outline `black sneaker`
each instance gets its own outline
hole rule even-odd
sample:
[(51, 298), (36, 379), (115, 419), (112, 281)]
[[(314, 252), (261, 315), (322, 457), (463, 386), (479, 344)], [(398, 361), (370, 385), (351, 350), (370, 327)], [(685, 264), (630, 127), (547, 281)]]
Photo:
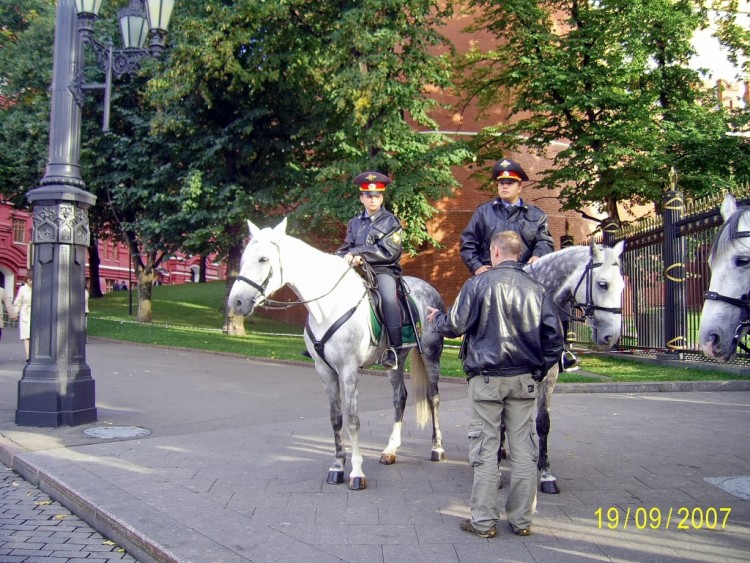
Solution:
[(516, 528), (511, 524), (510, 526), (512, 530), (515, 535), (525, 537), (530, 535), (531, 534), (530, 527), (524, 528)]
[(394, 348), (390, 347), (386, 349), (383, 359), (381, 363), (385, 367), (391, 369), (396, 369), (398, 366), (398, 356)]
[(482, 538), (491, 538), (495, 537), (496, 533), (496, 526), (492, 526), (489, 530), (485, 531), (478, 530), (473, 524), (470, 519), (460, 521), (460, 526), (459, 526), (461, 530), (472, 534)]

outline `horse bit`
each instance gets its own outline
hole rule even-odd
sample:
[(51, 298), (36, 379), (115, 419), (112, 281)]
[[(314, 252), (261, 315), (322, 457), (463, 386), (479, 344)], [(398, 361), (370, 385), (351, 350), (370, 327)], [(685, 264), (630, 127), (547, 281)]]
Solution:
[[(750, 353), (750, 348), (741, 342), (742, 334), (750, 325), (750, 298), (747, 293), (742, 295), (738, 298), (734, 298), (720, 294), (713, 291), (706, 291), (703, 299), (723, 302), (734, 306), (740, 308), (740, 320), (732, 340), (733, 345), (733, 349), (739, 347), (747, 353)], [(746, 238), (750, 237), (750, 231), (738, 231), (731, 238)]]

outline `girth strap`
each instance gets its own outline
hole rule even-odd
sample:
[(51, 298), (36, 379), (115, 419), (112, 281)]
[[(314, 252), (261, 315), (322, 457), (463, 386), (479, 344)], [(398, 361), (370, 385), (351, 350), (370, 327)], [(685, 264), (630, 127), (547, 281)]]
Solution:
[(325, 357), (324, 350), (325, 344), (331, 337), (342, 325), (348, 321), (355, 312), (362, 300), (350, 309), (341, 317), (331, 325), (320, 340), (317, 340), (311, 330), (308, 322), (306, 325), (305, 329), (309, 337), (312, 341), (315, 350), (318, 355), (332, 371), (337, 372)]

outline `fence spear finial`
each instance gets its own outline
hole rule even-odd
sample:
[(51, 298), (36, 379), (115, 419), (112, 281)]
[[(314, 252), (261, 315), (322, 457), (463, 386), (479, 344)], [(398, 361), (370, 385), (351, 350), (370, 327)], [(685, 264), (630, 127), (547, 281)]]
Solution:
[(671, 166), (669, 174), (669, 191), (676, 191), (678, 182), (678, 174), (674, 166)]

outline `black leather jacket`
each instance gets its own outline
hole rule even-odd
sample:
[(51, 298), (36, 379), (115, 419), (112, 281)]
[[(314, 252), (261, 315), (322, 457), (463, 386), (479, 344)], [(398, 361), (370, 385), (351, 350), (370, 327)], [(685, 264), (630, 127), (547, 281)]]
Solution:
[(402, 253), (402, 227), (399, 221), (393, 214), (381, 207), (371, 218), (365, 210), (349, 221), (344, 244), (336, 250), (335, 254), (342, 256), (348, 253), (361, 256), (372, 268), (377, 273), (387, 273), (394, 276), (401, 276), (400, 260)]
[(434, 320), (434, 327), (439, 333), (449, 337), (464, 335), (463, 356), (463, 366), (468, 378), (478, 375), (503, 376), (518, 375), (524, 373), (544, 373), (559, 360), (563, 349), (563, 336), (561, 326), (554, 305), (541, 284), (523, 270), (519, 262), (505, 261), (486, 272), (469, 279), (462, 288), (454, 304), (447, 313), (438, 313)]
[(542, 256), (554, 251), (553, 239), (548, 229), (546, 215), (537, 207), (520, 201), (518, 206), (512, 207), (509, 212), (498, 197), (491, 201), (477, 207), (469, 223), (461, 235), (461, 256), (468, 269), (473, 273), (481, 266), (490, 264), (489, 244), (494, 233), (511, 230), (519, 234), (523, 244), (520, 261), (525, 264), (531, 256)]

